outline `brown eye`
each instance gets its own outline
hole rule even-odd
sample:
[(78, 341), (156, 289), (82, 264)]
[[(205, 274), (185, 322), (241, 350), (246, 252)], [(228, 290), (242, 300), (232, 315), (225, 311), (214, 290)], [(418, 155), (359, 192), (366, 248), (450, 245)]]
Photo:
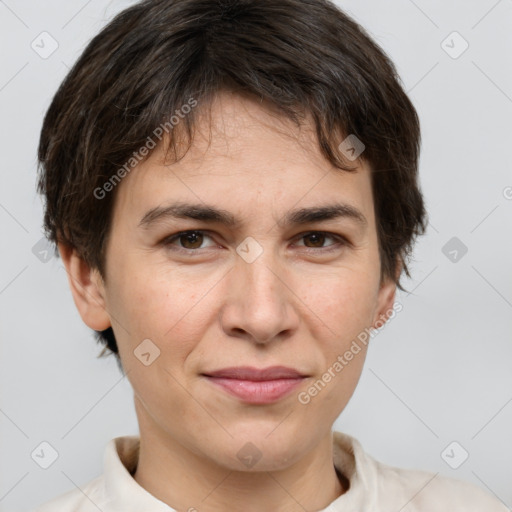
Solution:
[(325, 241), (325, 234), (323, 233), (311, 233), (304, 236), (304, 240), (308, 240), (308, 239), (312, 242), (312, 246), (305, 243), (305, 246), (310, 247), (322, 247)]
[(203, 242), (204, 235), (200, 232), (193, 231), (186, 233), (180, 235), (178, 239), (179, 239), (182, 246), (186, 249), (196, 249), (200, 248)]
[[(180, 232), (166, 238), (161, 242), (164, 246), (175, 251), (180, 251), (190, 253), (199, 252), (199, 250), (211, 248), (215, 245), (212, 240), (211, 236), (200, 230), (189, 230)], [(203, 244), (208, 242), (206, 241), (210, 239), (210, 245), (203, 246)]]
[(305, 233), (300, 236), (300, 242), (298, 245), (302, 247), (307, 251), (314, 249), (310, 252), (321, 254), (326, 253), (329, 251), (338, 251), (342, 248), (350, 244), (343, 236), (334, 234), (329, 232), (317, 231)]

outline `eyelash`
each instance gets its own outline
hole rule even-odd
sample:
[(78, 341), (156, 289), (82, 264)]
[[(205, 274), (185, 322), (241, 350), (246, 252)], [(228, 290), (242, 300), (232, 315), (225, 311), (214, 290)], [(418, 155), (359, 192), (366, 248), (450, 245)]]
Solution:
[[(331, 238), (337, 242), (327, 247), (320, 247), (318, 248), (302, 246), (307, 252), (313, 251), (317, 253), (320, 249), (324, 254), (338, 249), (343, 246), (347, 246), (351, 244), (347, 239), (340, 235), (324, 231), (310, 231), (301, 234), (298, 238), (301, 239), (314, 234), (319, 234), (324, 235), (328, 238)], [(166, 247), (170, 248), (174, 251), (189, 254), (197, 253), (201, 251), (201, 248), (194, 249), (190, 249), (174, 246), (173, 242), (186, 235), (197, 233), (212, 238), (207, 231), (201, 230), (185, 230), (187, 231), (182, 231), (165, 238), (161, 243)]]

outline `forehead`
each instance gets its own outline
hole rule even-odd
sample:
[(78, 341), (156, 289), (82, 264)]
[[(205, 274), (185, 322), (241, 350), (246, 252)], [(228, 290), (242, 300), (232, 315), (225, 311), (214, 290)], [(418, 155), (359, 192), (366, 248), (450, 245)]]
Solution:
[[(208, 103), (196, 107), (192, 145), (188, 148), (185, 157), (187, 172), (195, 166), (200, 167), (203, 162), (208, 162), (209, 168), (218, 160), (224, 166), (226, 161), (253, 162), (279, 162), (284, 159), (292, 163), (307, 163), (307, 167), (318, 167), (325, 171), (330, 165), (318, 149), (313, 121), (308, 114), (299, 127), (268, 102), (259, 101), (252, 96), (228, 91), (221, 91)], [(167, 146), (168, 138), (151, 156), (152, 163), (161, 165), (172, 164), (174, 169), (182, 169), (181, 162), (174, 163), (172, 157), (167, 161), (164, 150)], [(184, 136), (182, 126), (178, 124), (172, 133), (178, 140)], [(272, 164), (261, 168), (262, 172), (272, 169)], [(185, 147), (183, 139), (177, 146)]]
[(261, 206), (258, 215), (264, 215), (270, 206), (273, 211), (329, 202), (348, 203), (363, 211), (370, 223), (373, 213), (373, 204), (369, 166), (359, 159), (357, 172), (346, 172), (335, 168), (322, 154), (318, 145), (312, 120), (308, 118), (300, 127), (269, 106), (251, 98), (224, 91), (215, 97), (211, 104), (198, 111), (195, 119), (192, 143), (182, 158), (176, 162), (166, 154), (166, 141), (155, 149), (147, 160), (137, 165), (122, 181), (117, 192), (115, 210), (131, 214), (144, 214), (147, 210), (176, 199), (187, 202), (216, 204), (227, 210), (232, 205), (239, 209), (251, 206)]

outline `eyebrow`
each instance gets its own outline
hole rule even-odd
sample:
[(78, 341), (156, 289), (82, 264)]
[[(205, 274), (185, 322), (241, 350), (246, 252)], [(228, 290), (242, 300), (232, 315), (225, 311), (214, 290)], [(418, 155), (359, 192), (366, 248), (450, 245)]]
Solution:
[[(139, 227), (146, 229), (157, 222), (169, 219), (192, 219), (210, 223), (217, 223), (233, 228), (238, 227), (241, 223), (231, 212), (209, 205), (185, 203), (176, 203), (166, 206), (159, 206), (151, 209), (144, 214), (139, 223)], [(284, 218), (276, 222), (280, 227), (301, 225), (340, 218), (349, 218), (364, 228), (368, 226), (368, 221), (361, 211), (352, 205), (341, 203), (335, 203), (326, 205), (296, 209), (287, 213)]]

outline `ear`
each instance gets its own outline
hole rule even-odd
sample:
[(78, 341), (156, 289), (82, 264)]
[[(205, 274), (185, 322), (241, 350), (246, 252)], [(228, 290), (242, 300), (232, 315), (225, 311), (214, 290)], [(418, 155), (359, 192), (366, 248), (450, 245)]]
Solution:
[(395, 276), (395, 280), (388, 278), (381, 284), (379, 289), (377, 303), (371, 328), (378, 329), (386, 323), (394, 310), (393, 307), (395, 301), (396, 291), (396, 281), (400, 275), (402, 268), (400, 261), (397, 266), (397, 271)]
[(75, 304), (84, 323), (91, 328), (98, 331), (104, 330), (111, 326), (110, 317), (106, 309), (104, 282), (98, 270), (92, 268), (80, 257), (75, 249), (67, 245), (58, 242), (59, 251), (66, 270), (69, 284)]

